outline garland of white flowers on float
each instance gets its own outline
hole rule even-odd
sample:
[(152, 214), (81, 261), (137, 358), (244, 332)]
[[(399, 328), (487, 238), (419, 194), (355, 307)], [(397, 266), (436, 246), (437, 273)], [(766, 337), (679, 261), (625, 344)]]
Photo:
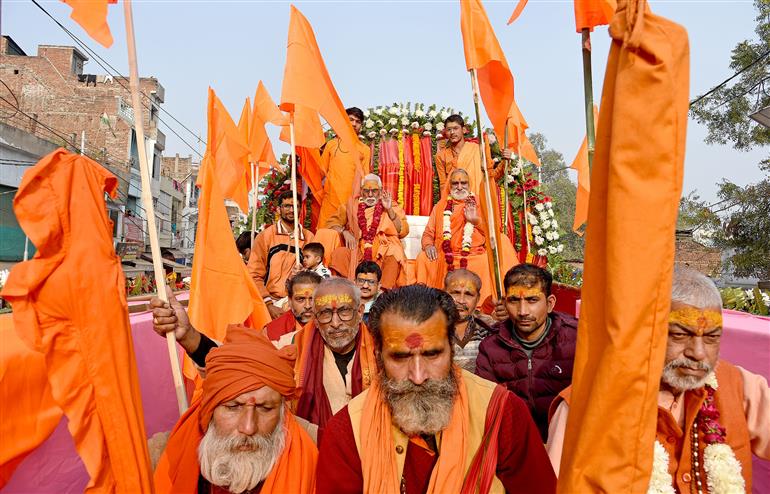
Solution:
[[(693, 424), (692, 437), (692, 446), (694, 481), (698, 493), (702, 494), (702, 483), (700, 479), (698, 437), (701, 431), (704, 435), (703, 439), (707, 444), (703, 454), (703, 468), (706, 473), (706, 482), (709, 494), (732, 494), (745, 491), (745, 482), (741, 472), (741, 465), (731, 448), (724, 441), (726, 430), (718, 423), (719, 413), (714, 403), (714, 394), (719, 385), (713, 372), (707, 377), (705, 385), (707, 396)], [(648, 489), (648, 494), (674, 494), (673, 480), (668, 471), (669, 463), (669, 456), (664, 446), (656, 440), (654, 446), (654, 451), (652, 472)]]
[[(453, 213), (453, 207), (454, 201), (448, 198), (443, 214), (442, 249), (444, 253), (448, 271), (454, 270), (454, 256), (451, 247), (451, 217)], [(467, 269), (468, 257), (472, 243), (472, 236), (474, 229), (474, 225), (466, 220), (463, 229), (460, 265), (460, 269)], [(466, 204), (472, 203), (475, 204), (475, 199), (471, 196), (466, 200)]]

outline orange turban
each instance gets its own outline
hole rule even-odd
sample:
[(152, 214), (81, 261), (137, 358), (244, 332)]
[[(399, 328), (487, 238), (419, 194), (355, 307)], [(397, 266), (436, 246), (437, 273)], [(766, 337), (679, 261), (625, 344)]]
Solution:
[[(197, 448), (211, 420), (214, 409), (222, 403), (250, 391), (267, 386), (277, 391), (289, 401), (297, 396), (293, 369), (297, 350), (293, 345), (279, 350), (260, 332), (243, 326), (232, 325), (228, 327), (224, 344), (210, 352), (206, 359), (206, 376), (203, 382), (203, 391), (200, 398), (196, 400), (175, 425), (154, 475), (156, 492), (196, 493), (199, 471)], [(287, 411), (287, 426), (290, 434), (297, 437), (295, 451), (301, 451), (299, 463), (315, 461), (313, 441), (297, 426), (291, 413)], [(285, 455), (291, 453), (288, 447)]]

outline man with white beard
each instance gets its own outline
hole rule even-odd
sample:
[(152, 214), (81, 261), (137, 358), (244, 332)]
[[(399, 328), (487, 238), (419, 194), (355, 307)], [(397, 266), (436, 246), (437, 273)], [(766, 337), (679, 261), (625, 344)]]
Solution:
[(293, 346), (277, 350), (264, 335), (250, 328), (234, 325), (229, 327), (224, 345), (210, 351), (206, 359), (206, 375), (201, 396), (191, 406), (174, 427), (155, 473), (156, 492), (184, 492), (204, 494), (245, 493), (313, 493), (315, 488), (315, 470), (318, 452), (313, 441), (298, 423), (287, 406), (297, 396), (293, 368), (296, 351)]
[(384, 293), (376, 301), (369, 316), (379, 374), (369, 389), (356, 397), (329, 422), (320, 444), (317, 493), (381, 493), (385, 494), (460, 493), (464, 487), (480, 485), (482, 492), (536, 493), (555, 492), (555, 478), (537, 430), (523, 401), (505, 389), (459, 368), (452, 360), (452, 342), (457, 313), (454, 301), (447, 293), (421, 285), (410, 285)]
[[(689, 268), (676, 268), (673, 277), (667, 346), (658, 395), (658, 418), (649, 492), (690, 493), (751, 492), (752, 453), (761, 458), (770, 459), (770, 389), (765, 378), (718, 358), (723, 329), (720, 294), (712, 281), (702, 274)], [(568, 414), (571, 386), (562, 391), (551, 405), (552, 417), (549, 426), (548, 453), (558, 475)]]

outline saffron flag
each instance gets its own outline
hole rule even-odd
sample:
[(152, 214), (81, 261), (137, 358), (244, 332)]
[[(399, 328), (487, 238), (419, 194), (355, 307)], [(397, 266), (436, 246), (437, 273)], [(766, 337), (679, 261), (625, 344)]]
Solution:
[[(234, 200), (243, 212), (249, 212), (248, 203), (249, 175), (248, 155), (249, 150), (243, 133), (235, 123), (213, 90), (209, 87), (208, 135), (212, 141), (207, 143), (216, 172), (220, 189), (224, 197)], [(244, 120), (248, 123), (248, 114)]]
[[(358, 140), (341, 101), (332, 83), (316, 41), (312, 27), (308, 21), (296, 7), (292, 5), (291, 9), (287, 47), (287, 56), (284, 74), (280, 107), (284, 111), (295, 112), (296, 106), (302, 106), (306, 109), (321, 115), (329, 124), (343, 143), (353, 149)], [(295, 125), (300, 121), (297, 117), (303, 116), (295, 113)], [(321, 143), (314, 147), (320, 147)]]
[(541, 166), (541, 163), (534, 147), (526, 135), (526, 131), (529, 127), (515, 101), (513, 99), (506, 122), (508, 140), (508, 148), (537, 166)]
[(666, 347), (675, 246), (674, 236), (681, 193), (688, 113), (689, 53), (686, 29), (652, 13), (644, 0), (629, 2), (621, 1), (610, 30), (612, 42), (605, 75), (591, 183), (591, 195), (586, 236), (584, 285), (573, 378), (573, 387), (557, 492), (647, 492), (653, 464), (653, 446), (656, 436), (657, 398)]
[(592, 31), (595, 26), (602, 25), (608, 25), (612, 19), (617, 6), (617, 0), (574, 0), (574, 5), (576, 30), (579, 34), (584, 29), (588, 29)]
[(260, 166), (260, 173), (266, 173), (268, 170), (268, 166), (277, 166), (277, 161), (269, 138), (265, 129), (266, 122), (279, 126), (288, 125), (288, 121), (272, 99), (261, 81), (259, 82), (255, 96), (250, 127), (249, 143), (249, 147), (252, 157)]
[[(587, 137), (584, 137), (580, 148), (570, 168), (577, 171), (577, 184), (576, 203), (573, 224), (573, 231), (582, 236), (580, 228), (587, 220), (590, 191), (590, 169), (588, 155)], [(594, 104), (594, 122), (598, 122), (598, 109)]]
[(528, 0), (519, 0), (512, 14), (507, 23), (509, 25), (516, 21), (521, 14), (524, 8), (526, 7)]
[(480, 0), (460, 0), (461, 10), (461, 27), (466, 65), (467, 70), (476, 69), (478, 78), (479, 92), (488, 116), (497, 136), (503, 136), (508, 114), (514, 99), (514, 80), (503, 52), (491, 26)]
[[(26, 172), (14, 200), (14, 211), (23, 229), (37, 249), (34, 259), (14, 266), (1, 296), (13, 304), (13, 325), (23, 343), (44, 357), (51, 397), (66, 416), (76, 449), (91, 477), (87, 490), (94, 492), (153, 492), (140, 392), (125, 294), (125, 279), (113, 246), (112, 225), (106, 211), (105, 193), (116, 196), (117, 178), (91, 159), (60, 148), (47, 156)], [(36, 395), (13, 399), (40, 400), (39, 414), (55, 413), (45, 404), (45, 394), (41, 388), (27, 388), (22, 392)], [(7, 415), (2, 420), (14, 422), (14, 415)], [(22, 418), (18, 426), (27, 423), (27, 418)]]
[(92, 39), (98, 42), (106, 48), (109, 48), (113, 44), (113, 39), (107, 21), (108, 7), (108, 3), (116, 4), (118, 0), (61, 0), (66, 4), (73, 8), (70, 17), (82, 27)]
[(189, 315), (192, 325), (212, 339), (223, 342), (227, 326), (231, 324), (241, 324), (250, 320), (250, 326), (260, 329), (271, 319), (264, 303), (237, 249), (224, 202), (225, 198), (221, 188), (217, 150), (224, 145), (219, 139), (227, 137), (216, 129), (217, 98), (210, 90), (208, 110), (209, 120), (208, 147), (201, 165), (199, 180), (201, 195), (199, 202), (199, 218), (195, 242), (190, 293)]

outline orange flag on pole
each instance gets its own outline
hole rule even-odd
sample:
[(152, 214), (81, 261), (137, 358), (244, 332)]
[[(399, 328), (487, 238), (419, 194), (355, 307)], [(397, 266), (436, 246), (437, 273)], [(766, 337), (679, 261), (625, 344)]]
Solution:
[[(588, 152), (587, 139), (584, 137), (580, 148), (570, 168), (577, 171), (577, 184), (576, 203), (573, 224), (573, 231), (582, 236), (580, 228), (587, 221), (590, 190), (590, 170), (588, 158)], [(598, 109), (594, 104), (594, 121), (598, 123)]]
[[(220, 187), (219, 165), (216, 161), (221, 154), (216, 151), (225, 145), (217, 139), (227, 139), (217, 128), (218, 100), (210, 89), (208, 113), (209, 118), (208, 147), (202, 162), (198, 185), (202, 188), (199, 203), (199, 216), (193, 261), (189, 309), (189, 316), (193, 326), (215, 340), (223, 341), (227, 326), (231, 324), (241, 324), (250, 319), (250, 326), (260, 329), (271, 319), (264, 303), (237, 249), (224, 202), (225, 198)], [(223, 153), (226, 159), (230, 155)]]
[(466, 65), (467, 70), (477, 69), (479, 92), (487, 114), (498, 138), (503, 135), (508, 114), (514, 99), (514, 80), (503, 52), (491, 26), (480, 0), (461, 0), (461, 27)]
[(254, 113), (260, 118), (262, 122), (268, 122), (277, 126), (288, 126), (288, 118), (283, 114), (278, 106), (274, 101), (265, 87), (262, 81), (259, 81), (254, 102)]
[(115, 4), (118, 0), (61, 0), (66, 4), (73, 8), (70, 17), (82, 27), (92, 39), (98, 42), (106, 48), (109, 48), (113, 44), (113, 39), (107, 22), (108, 6), (109, 3)]
[(579, 33), (586, 28), (592, 31), (595, 26), (602, 25), (608, 25), (612, 19), (617, 6), (617, 0), (574, 0), (574, 6), (576, 27), (576, 31)]
[(268, 172), (268, 166), (277, 166), (277, 161), (268, 135), (265, 129), (265, 124), (269, 122), (275, 125), (283, 126), (288, 124), (288, 120), (272, 99), (261, 81), (260, 80), (258, 86), (255, 96), (250, 127), (249, 143), (249, 147), (252, 157), (260, 166), (260, 174)]
[(524, 8), (526, 7), (528, 0), (519, 0), (512, 14), (507, 23), (509, 25), (516, 21), (521, 14)]
[(557, 492), (647, 492), (653, 464), (653, 447), (656, 435), (658, 391), (666, 347), (675, 246), (675, 230), (682, 183), (688, 113), (689, 57), (687, 34), (683, 27), (651, 13), (644, 0), (629, 2), (621, 1), (610, 31), (612, 42), (604, 80), (595, 156), (591, 179), (591, 199), (586, 236), (584, 283), (570, 405)]
[(526, 131), (529, 127), (514, 99), (511, 105), (507, 119), (508, 138), (509, 140), (507, 147), (537, 166), (541, 166), (539, 158), (533, 145), (526, 135)]
[[(231, 199), (237, 203), (242, 212), (248, 212), (249, 168), (247, 159), (249, 151), (243, 133), (234, 122), (224, 106), (210, 87), (209, 90), (209, 137), (214, 140), (208, 143), (208, 150), (212, 156), (220, 189), (225, 198)], [(247, 114), (244, 121), (248, 122)]]
[[(25, 173), (14, 200), (14, 211), (23, 229), (37, 249), (34, 259), (14, 265), (1, 296), (13, 304), (14, 328), (25, 345), (44, 356), (51, 396), (67, 417), (75, 447), (91, 478), (87, 488), (91, 492), (152, 492), (152, 483), (140, 391), (125, 293), (125, 278), (113, 246), (112, 225), (106, 211), (105, 193), (116, 196), (117, 178), (91, 159), (60, 148), (44, 158)], [(19, 400), (41, 401), (41, 414), (46, 412), (43, 388), (27, 388), (24, 392), (34, 394)], [(14, 421), (14, 416), (8, 415), (2, 421)]]
[[(316, 41), (312, 26), (299, 10), (292, 4), (290, 17), (287, 52), (280, 107), (284, 111), (295, 112), (295, 125), (300, 122), (295, 108), (299, 105), (322, 116), (329, 124), (340, 139), (348, 148), (353, 149), (358, 139), (354, 132), (344, 107), (331, 80)], [(298, 136), (299, 125), (294, 134)]]

